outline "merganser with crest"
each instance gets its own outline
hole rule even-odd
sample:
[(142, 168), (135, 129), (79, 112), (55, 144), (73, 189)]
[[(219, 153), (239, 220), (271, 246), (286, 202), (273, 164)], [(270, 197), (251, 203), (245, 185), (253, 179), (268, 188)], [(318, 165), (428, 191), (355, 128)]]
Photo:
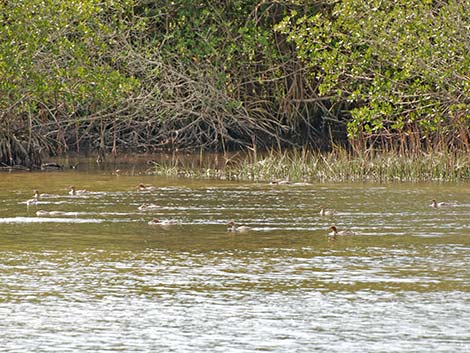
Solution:
[(141, 183), (137, 186), (137, 190), (140, 191), (153, 191), (157, 189), (156, 187), (150, 185), (146, 185), (142, 183)]
[(153, 204), (149, 204), (145, 203), (138, 207), (138, 210), (142, 211), (146, 211), (153, 210), (161, 208), (159, 205)]
[(179, 224), (180, 223), (176, 220), (162, 220), (155, 218), (148, 222), (149, 225), (158, 225), (162, 226), (173, 225)]
[(328, 229), (332, 231), (329, 234), (328, 232), (328, 236), (334, 237), (339, 236), (349, 236), (356, 235), (356, 233), (350, 230), (346, 230), (338, 231), (336, 226), (333, 225)]
[(429, 206), (433, 208), (446, 207), (452, 207), (457, 206), (453, 203), (443, 202), (437, 202), (434, 198)]
[(229, 221), (227, 225), (229, 226), (227, 229), (227, 231), (232, 232), (246, 232), (252, 230), (252, 228), (247, 226), (236, 226), (236, 223), (233, 221)]
[(293, 184), (288, 180), (274, 180), (269, 183), (271, 185), (288, 185)]
[(327, 209), (322, 207), (319, 212), (320, 216), (334, 216), (336, 214), (336, 210), (332, 209)]
[(33, 198), (25, 201), (26, 205), (31, 205), (38, 204), (39, 202), (39, 194), (37, 190), (33, 190)]
[(70, 186), (70, 189), (69, 194), (73, 196), (77, 195), (86, 194), (90, 192), (84, 189), (80, 190), (76, 190), (75, 186)]
[(40, 194), (38, 190), (33, 190), (33, 197), (38, 199), (41, 198), (48, 198), (56, 196), (56, 195), (51, 194), (43, 193)]

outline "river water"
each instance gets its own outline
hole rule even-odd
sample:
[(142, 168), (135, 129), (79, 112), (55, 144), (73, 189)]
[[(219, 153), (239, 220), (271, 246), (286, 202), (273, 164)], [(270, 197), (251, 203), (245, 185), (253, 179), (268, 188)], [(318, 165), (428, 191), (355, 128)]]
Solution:
[[(143, 175), (117, 175), (104, 171), (65, 172), (0, 174), (0, 352), (399, 352), (470, 352), (470, 184), (344, 184), (270, 185), (266, 183), (172, 179)], [(354, 230), (358, 235), (328, 238), (328, 228), (333, 225)], [(227, 223), (230, 219), (253, 228), (245, 233), (227, 233)], [(164, 227), (147, 225), (152, 218), (177, 220), (179, 224)], [(26, 205), (34, 189), (53, 196), (40, 198), (38, 204)], [(428, 207), (432, 200), (455, 202), (457, 206), (436, 209)], [(71, 184), (93, 193), (76, 196), (67, 195)], [(322, 205), (338, 210), (334, 217), (320, 216), (319, 211)], [(137, 183), (153, 184), (156, 191), (136, 191)], [(155, 203), (160, 207), (150, 211), (137, 210), (142, 203)], [(61, 215), (37, 216), (37, 210), (62, 211)]]

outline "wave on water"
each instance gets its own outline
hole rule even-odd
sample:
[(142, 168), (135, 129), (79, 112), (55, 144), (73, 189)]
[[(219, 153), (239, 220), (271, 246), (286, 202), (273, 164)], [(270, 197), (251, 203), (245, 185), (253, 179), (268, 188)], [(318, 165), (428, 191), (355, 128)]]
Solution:
[(21, 223), (25, 224), (30, 223), (102, 223), (107, 220), (88, 218), (69, 218), (55, 217), (57, 218), (51, 217), (8, 217), (6, 218), (0, 218), (0, 223)]

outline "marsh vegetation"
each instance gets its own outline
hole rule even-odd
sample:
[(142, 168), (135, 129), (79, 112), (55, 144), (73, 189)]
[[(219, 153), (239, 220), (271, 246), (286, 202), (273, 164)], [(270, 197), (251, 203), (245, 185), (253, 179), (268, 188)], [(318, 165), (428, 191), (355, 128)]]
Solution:
[[(399, 151), (396, 158), (409, 154), (419, 170), (423, 156), (435, 156), (444, 150), (454, 156), (448, 166), (461, 168), (461, 153), (470, 151), (470, 56), (470, 6), (468, 1), (381, 1), (372, 6), (367, 0), (286, 2), (232, 1), (193, 2), (189, 1), (97, 0), (48, 1), (32, 0), (27, 2), (1, 2), (0, 10), (0, 161), (5, 167), (17, 164), (36, 166), (45, 157), (73, 152), (97, 154), (101, 157), (125, 151), (140, 152), (178, 150), (230, 151), (251, 148), (263, 149), (308, 148), (312, 150), (331, 151), (336, 144), (358, 156), (368, 155), (371, 148), (381, 151)], [(374, 155), (369, 161), (386, 160), (388, 156), (378, 157)], [(338, 151), (322, 158), (337, 158)], [(447, 173), (461, 175), (460, 169)]]
[(402, 154), (396, 151), (371, 151), (361, 154), (352, 154), (343, 149), (337, 148), (330, 152), (314, 152), (308, 149), (281, 151), (272, 150), (268, 152), (236, 154), (228, 156), (220, 155), (216, 158), (210, 155), (210, 158), (194, 155), (190, 157), (176, 155), (156, 161), (152, 161), (154, 168), (149, 170), (157, 175), (235, 180), (250, 180), (276, 183), (280, 181), (287, 183), (304, 182), (334, 182), (355, 181), (388, 182), (409, 181), (413, 182), (424, 181), (470, 181), (470, 156), (464, 152), (459, 153), (446, 151), (436, 152), (425, 152)]

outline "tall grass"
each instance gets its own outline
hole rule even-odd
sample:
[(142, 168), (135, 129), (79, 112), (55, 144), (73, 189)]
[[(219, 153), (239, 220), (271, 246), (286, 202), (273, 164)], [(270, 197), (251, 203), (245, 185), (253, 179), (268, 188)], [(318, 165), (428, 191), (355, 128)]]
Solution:
[(403, 154), (394, 151), (353, 154), (341, 148), (336, 148), (333, 152), (321, 153), (305, 149), (284, 151), (270, 151), (262, 154), (250, 153), (225, 158), (224, 163), (207, 159), (200, 159), (199, 163), (187, 162), (182, 158), (168, 160), (155, 164), (154, 172), (159, 175), (192, 177), (197, 178), (214, 178), (236, 180), (275, 181), (282, 180), (294, 182), (334, 182), (357, 181), (391, 182), (448, 181), (470, 181), (470, 155), (464, 152), (452, 152), (446, 151)]

